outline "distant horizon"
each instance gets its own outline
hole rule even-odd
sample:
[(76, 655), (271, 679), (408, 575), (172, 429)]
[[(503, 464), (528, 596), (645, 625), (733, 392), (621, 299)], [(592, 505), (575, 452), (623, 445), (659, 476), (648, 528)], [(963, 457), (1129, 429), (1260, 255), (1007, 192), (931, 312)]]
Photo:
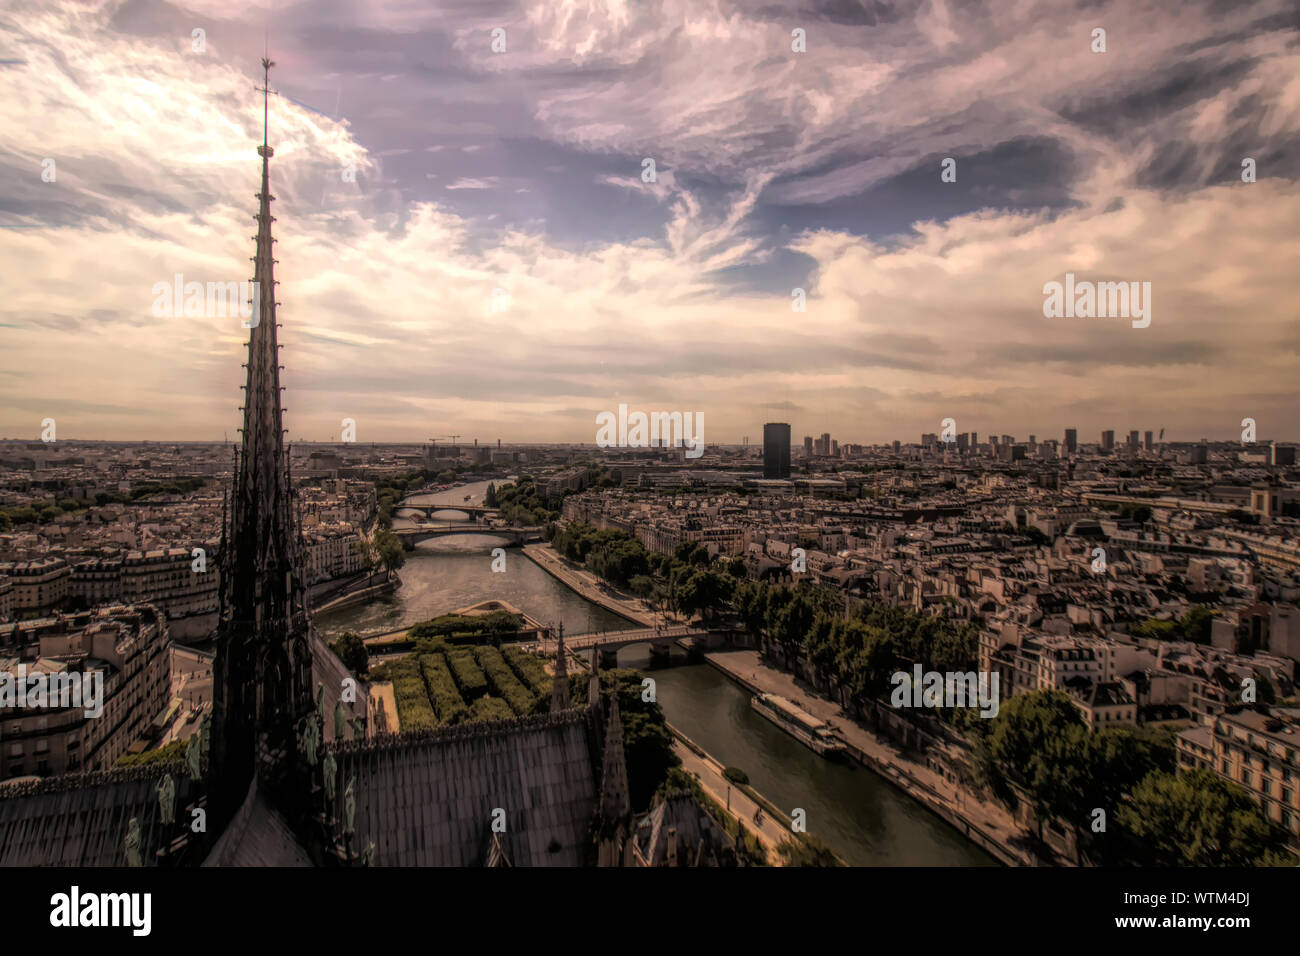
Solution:
[[(63, 443), (239, 445), (238, 439), (113, 438), (60, 437), (54, 442), (42, 442), (39, 436), (28, 438), (0, 436), (0, 444), (46, 444), (56, 446)], [(664, 451), (668, 446), (643, 448), (627, 447), (602, 448), (593, 440), (508, 439), (502, 436), (502, 446), (535, 446), (542, 445), (591, 447), (594, 451), (616, 453)], [(1204, 435), (1190, 438), (1171, 437), (1167, 434), (1164, 439), (1153, 438), (1153, 444), (1197, 444), (1203, 441), (1213, 444), (1235, 444), (1244, 447), (1267, 447), (1270, 443), (1300, 445), (1300, 439), (1285, 439), (1261, 435), (1252, 443), (1242, 442), (1239, 435), (1234, 438), (1216, 438)], [(349, 442), (333, 439), (304, 438), (296, 439), (286, 436), (286, 445), (315, 445), (338, 446), (404, 445), (428, 449), (429, 440), (401, 439), (359, 439)], [(918, 432), (917, 437), (870, 441), (843, 439), (831, 432), (831, 438), (842, 447), (847, 444), (875, 447), (890, 446), (896, 439), (903, 447), (920, 445), (919, 437), (926, 432)], [(1061, 434), (1026, 432), (1014, 435), (1016, 444), (1028, 444), (1031, 433), (1039, 443), (1050, 440), (1063, 443), (1063, 429)], [(746, 447), (740, 440), (716, 442), (706, 439), (705, 448), (717, 447), (730, 448), (755, 447), (762, 448), (761, 424), (757, 440), (751, 439)], [(474, 438), (457, 442), (437, 441), (437, 447), (453, 446), (472, 449)], [(1128, 431), (1115, 430), (1115, 451), (1126, 447)], [(1100, 436), (1090, 440), (1081, 433), (1078, 438), (1079, 447), (1100, 444)], [(495, 448), (497, 439), (479, 439), (478, 448)], [(978, 432), (981, 444), (989, 444), (993, 433)], [(801, 437), (791, 442), (791, 448), (803, 448)], [(818, 440), (822, 431), (809, 436)]]

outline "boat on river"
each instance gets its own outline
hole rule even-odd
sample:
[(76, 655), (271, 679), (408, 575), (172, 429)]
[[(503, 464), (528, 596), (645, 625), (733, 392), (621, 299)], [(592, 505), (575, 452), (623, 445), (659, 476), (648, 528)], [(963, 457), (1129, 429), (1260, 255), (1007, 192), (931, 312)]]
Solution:
[(776, 695), (763, 693), (752, 698), (751, 705), (754, 711), (766, 718), (821, 756), (833, 758), (845, 753), (844, 744), (826, 722), (808, 713), (786, 698)]

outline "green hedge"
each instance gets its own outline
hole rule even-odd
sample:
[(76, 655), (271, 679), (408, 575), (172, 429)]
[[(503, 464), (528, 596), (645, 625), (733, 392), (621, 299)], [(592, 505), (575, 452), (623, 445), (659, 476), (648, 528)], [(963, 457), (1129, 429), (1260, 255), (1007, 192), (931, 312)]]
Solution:
[(438, 725), (438, 718), (430, 704), (430, 698), (419, 665), (409, 658), (392, 664), (388, 669), (395, 696), (401, 731), (433, 728)]
[(510, 706), (500, 698), (489, 696), (484, 696), (475, 701), (470, 710), (470, 719), (474, 721), (497, 720), (511, 720), (515, 715)]
[(519, 679), (540, 696), (549, 696), (552, 689), (552, 677), (546, 673), (544, 665), (540, 658), (517, 647), (507, 645), (501, 649), (505, 659)]
[(432, 700), (437, 713), (439, 724), (443, 725), (459, 723), (467, 717), (468, 709), (464, 703), (442, 655), (434, 654), (421, 654), (419, 658), (419, 666), (422, 671), (427, 689), (428, 698)]
[(447, 662), (464, 698), (470, 702), (488, 691), (488, 682), (469, 649), (455, 649), (447, 652), (446, 656)]
[(537, 712), (541, 696), (529, 690), (515, 676), (499, 650), (489, 645), (476, 648), (479, 663), (488, 676), (496, 693), (506, 701), (515, 713), (521, 716)]

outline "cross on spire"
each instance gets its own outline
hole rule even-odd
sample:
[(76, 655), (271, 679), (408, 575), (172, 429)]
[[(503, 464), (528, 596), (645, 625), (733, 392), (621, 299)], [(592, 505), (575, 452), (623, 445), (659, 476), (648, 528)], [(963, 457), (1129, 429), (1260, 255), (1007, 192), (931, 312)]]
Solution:
[(270, 94), (275, 92), (278, 96), (278, 91), (269, 90), (269, 69), (276, 64), (267, 57), (262, 57), (261, 63), (264, 69), (264, 85), (254, 89), (264, 93), (264, 137), (261, 152), (269, 149), (268, 144), (267, 130), (268, 124), (268, 103)]

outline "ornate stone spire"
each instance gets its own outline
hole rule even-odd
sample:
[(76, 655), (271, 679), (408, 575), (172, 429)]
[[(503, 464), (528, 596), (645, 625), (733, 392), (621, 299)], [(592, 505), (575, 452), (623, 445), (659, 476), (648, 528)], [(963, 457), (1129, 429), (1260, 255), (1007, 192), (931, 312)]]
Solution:
[(558, 636), (557, 655), (552, 684), (552, 693), (551, 712), (556, 713), (569, 709), (570, 705), (570, 691), (567, 667), (567, 656), (564, 645), (563, 626), (562, 621), (559, 626)]
[(599, 676), (599, 655), (597, 647), (593, 645), (591, 649), (590, 666), (591, 673), (588, 686), (588, 706), (599, 706), (600, 681)]
[(269, 761), (254, 762), (259, 752), (296, 757), (297, 723), (312, 710), (308, 621), (301, 569), (301, 540), (293, 504), (284, 436), (278, 353), (272, 226), (269, 162), (274, 153), (267, 140), (270, 59), (264, 59), (264, 139), (257, 151), (263, 160), (257, 224), (253, 292), (240, 449), (236, 459), (221, 550), (221, 590), (215, 666), (213, 759), (208, 772), (217, 814), (232, 813), (242, 801), (256, 766), (261, 773)]
[(608, 821), (621, 820), (630, 814), (631, 808), (622, 730), (618, 704), (618, 690), (616, 686), (611, 693), (610, 712), (604, 739), (601, 803), (600, 810), (602, 818)]
[(631, 804), (618, 700), (618, 689), (616, 684), (611, 694), (609, 719), (604, 735), (601, 791), (597, 819), (597, 866), (622, 866), (625, 861), (625, 853), (631, 818)]

